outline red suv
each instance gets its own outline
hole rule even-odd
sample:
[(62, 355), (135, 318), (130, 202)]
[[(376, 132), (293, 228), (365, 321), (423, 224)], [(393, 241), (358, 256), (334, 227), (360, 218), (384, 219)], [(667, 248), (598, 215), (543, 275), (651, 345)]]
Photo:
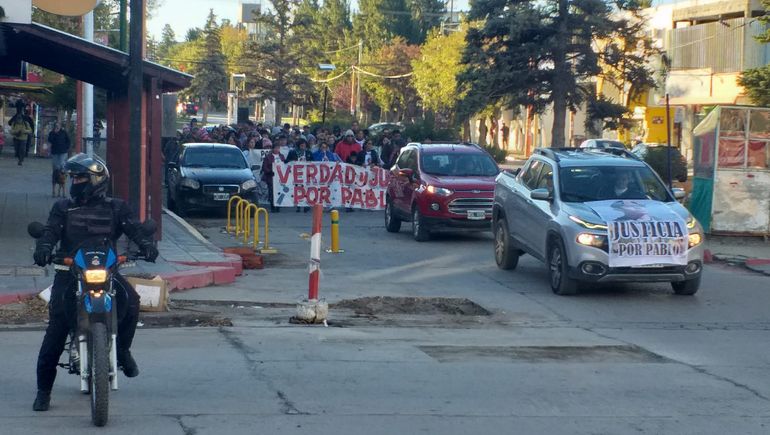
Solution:
[(418, 241), (428, 241), (431, 232), (449, 230), (490, 231), (495, 179), (500, 170), (491, 156), (481, 148), (472, 144), (420, 144), (410, 143), (402, 149), (393, 168), (386, 199), (385, 224), (388, 232), (399, 232), (402, 221), (411, 221), (413, 237)]

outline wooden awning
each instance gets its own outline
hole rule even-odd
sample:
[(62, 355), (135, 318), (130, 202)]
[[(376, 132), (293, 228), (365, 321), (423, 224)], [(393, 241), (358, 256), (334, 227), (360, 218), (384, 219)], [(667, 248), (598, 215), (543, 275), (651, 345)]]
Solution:
[[(40, 24), (0, 23), (0, 30), (3, 34), (5, 52), (0, 52), (0, 62), (13, 62), (24, 61), (109, 90), (121, 91), (126, 89), (129, 64), (128, 54)], [(193, 76), (145, 60), (143, 67), (145, 82), (154, 78), (158, 80), (161, 92), (174, 92), (186, 88)]]

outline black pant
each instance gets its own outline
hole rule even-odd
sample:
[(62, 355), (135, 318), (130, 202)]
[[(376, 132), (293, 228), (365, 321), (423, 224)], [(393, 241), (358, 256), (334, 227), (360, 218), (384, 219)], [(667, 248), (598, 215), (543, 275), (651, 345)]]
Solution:
[(13, 139), (14, 148), (15, 152), (15, 156), (21, 163), (27, 155), (27, 141), (23, 140)]
[[(37, 384), (38, 390), (51, 391), (55, 380), (57, 365), (62, 354), (69, 334), (76, 327), (77, 319), (77, 302), (75, 294), (76, 282), (74, 276), (68, 272), (57, 272), (54, 278), (49, 306), (49, 321), (38, 357), (37, 368)], [(118, 323), (117, 344), (118, 350), (128, 350), (131, 346), (136, 329), (139, 313), (140, 298), (132, 286), (119, 274), (115, 274), (113, 283), (116, 295), (116, 306), (118, 317)]]

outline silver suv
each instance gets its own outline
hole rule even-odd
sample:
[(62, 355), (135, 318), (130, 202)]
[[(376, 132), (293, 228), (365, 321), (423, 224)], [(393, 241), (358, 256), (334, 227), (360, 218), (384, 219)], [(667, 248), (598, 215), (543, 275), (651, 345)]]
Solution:
[(700, 286), (703, 255), (703, 231), (696, 219), (678, 202), (685, 194), (680, 188), (669, 191), (655, 172), (646, 164), (625, 151), (611, 153), (589, 149), (564, 148), (560, 149), (538, 149), (520, 170), (502, 172), (496, 179), (492, 220), (496, 262), (501, 269), (515, 269), (520, 255), (527, 253), (548, 264), (551, 289), (558, 295), (577, 294), (579, 284), (621, 282), (670, 282), (676, 294), (694, 295)]

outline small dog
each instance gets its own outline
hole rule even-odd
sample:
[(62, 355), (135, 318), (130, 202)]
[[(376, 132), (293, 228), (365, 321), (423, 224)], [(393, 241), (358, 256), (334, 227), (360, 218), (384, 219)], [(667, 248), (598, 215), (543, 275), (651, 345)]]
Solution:
[(66, 172), (60, 169), (54, 169), (52, 175), (52, 197), (65, 197), (65, 188), (67, 175)]

